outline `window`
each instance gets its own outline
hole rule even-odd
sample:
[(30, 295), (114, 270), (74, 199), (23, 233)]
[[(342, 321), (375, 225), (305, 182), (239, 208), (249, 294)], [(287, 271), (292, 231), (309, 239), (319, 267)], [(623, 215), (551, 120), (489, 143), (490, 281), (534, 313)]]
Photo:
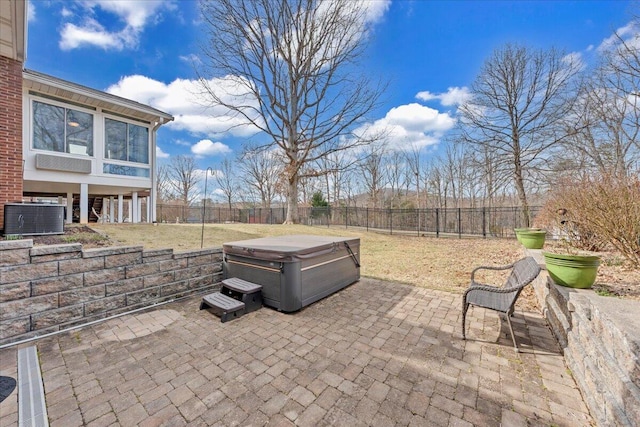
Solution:
[(119, 160), (147, 164), (149, 163), (149, 130), (145, 127), (106, 118), (105, 121), (105, 158), (115, 160)]
[(104, 163), (103, 166), (103, 172), (107, 174), (111, 174), (129, 176), (149, 178), (150, 176), (150, 169), (146, 168), (127, 166), (118, 164)]
[(89, 156), (93, 156), (93, 115), (84, 112), (37, 101), (33, 101), (33, 147), (36, 149)]

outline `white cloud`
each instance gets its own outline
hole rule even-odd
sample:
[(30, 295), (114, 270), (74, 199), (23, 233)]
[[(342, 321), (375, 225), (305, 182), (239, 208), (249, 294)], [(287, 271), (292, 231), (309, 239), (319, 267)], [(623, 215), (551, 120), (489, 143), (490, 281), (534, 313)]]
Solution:
[(191, 142), (183, 140), (184, 139), (177, 139), (173, 141), (175, 142), (174, 143), (178, 145), (189, 147), (191, 147)]
[[(258, 132), (257, 128), (225, 107), (207, 107), (201, 95), (202, 89), (201, 84), (195, 80), (177, 79), (167, 84), (140, 75), (124, 76), (118, 83), (107, 88), (107, 92), (143, 103), (172, 114), (176, 119), (165, 126), (169, 128), (180, 131), (184, 130), (196, 135), (221, 136), (226, 134), (241, 137), (248, 137)], [(207, 80), (207, 84), (211, 90), (222, 93), (225, 101), (237, 105), (257, 106), (257, 101), (247, 97), (235, 83), (237, 79), (225, 78)]]
[[(195, 169), (194, 171), (194, 175), (198, 181), (203, 181), (200, 183), (204, 184), (205, 176), (210, 181), (211, 179), (216, 177), (217, 176), (222, 176), (221, 171), (213, 169), (209, 170), (210, 169)], [(207, 177), (207, 172), (209, 172), (209, 174)], [(209, 194), (209, 189), (208, 192)]]
[(445, 113), (441, 113), (434, 109), (416, 103), (412, 103), (393, 108), (386, 114), (385, 119), (390, 125), (399, 126), (409, 131), (422, 132), (443, 132), (450, 129), (454, 123), (454, 119)]
[[(62, 28), (59, 45), (62, 50), (69, 50), (85, 46), (96, 46), (106, 50), (108, 49), (121, 50), (126, 48), (130, 49), (137, 47), (139, 36), (147, 24), (157, 22), (162, 16), (160, 12), (163, 8), (171, 10), (175, 7), (172, 2), (160, 0), (132, 1), (116, 0), (86, 0), (75, 4), (81, 6), (83, 19), (81, 23), (66, 22)], [(101, 15), (111, 18), (115, 15), (116, 20), (122, 27), (118, 30), (107, 29), (106, 24), (114, 24), (109, 21), (99, 22), (93, 17), (98, 16), (98, 12), (103, 12)], [(70, 10), (64, 7), (62, 11), (63, 18), (69, 19), (75, 16)]]
[(405, 150), (437, 144), (444, 133), (451, 129), (455, 124), (455, 119), (447, 113), (441, 113), (434, 109), (415, 103), (393, 107), (383, 118), (359, 128), (355, 133), (365, 136), (379, 133), (385, 134), (389, 149), (400, 150)]
[(32, 1), (31, 2), (27, 2), (27, 18), (29, 23), (37, 21), (36, 20), (36, 8)]
[(202, 62), (198, 55), (194, 54), (189, 54), (187, 55), (180, 55), (179, 58), (180, 60), (189, 64), (201, 64)]
[(104, 11), (112, 13), (125, 22), (127, 26), (135, 28), (141, 28), (145, 26), (149, 18), (154, 18), (159, 9), (166, 8), (173, 9), (171, 2), (160, 0), (130, 1), (116, 0), (93, 0), (84, 2), (85, 7), (92, 9), (100, 8)]
[(366, 9), (366, 21), (372, 23), (376, 23), (380, 21), (388, 10), (391, 4), (391, 0), (364, 0), (364, 5)]
[(581, 70), (586, 68), (586, 64), (583, 58), (583, 54), (579, 52), (572, 52), (562, 57), (562, 62), (566, 70), (569, 74), (573, 70)]
[(191, 147), (191, 152), (198, 157), (212, 156), (222, 154), (226, 154), (231, 152), (231, 149), (226, 145), (220, 142), (213, 142), (208, 139), (203, 139), (198, 142)]
[(160, 159), (161, 158), (168, 158), (171, 156), (167, 153), (163, 152), (161, 148), (160, 147), (156, 145), (156, 157)]
[(471, 93), (467, 87), (449, 87), (447, 92), (436, 94), (426, 91), (419, 92), (416, 96), (417, 99), (424, 101), (428, 101), (438, 99), (443, 106), (455, 106), (460, 105), (471, 99)]
[[(323, 40), (322, 46), (315, 54), (315, 60), (322, 64), (326, 64), (326, 58), (333, 58), (353, 46), (362, 38), (366, 38), (371, 34), (373, 27), (381, 21), (391, 4), (391, 0), (353, 0), (349, 1), (339, 0), (324, 0), (317, 3), (318, 7), (314, 12), (313, 17), (320, 23), (317, 25), (292, 28), (293, 31), (305, 31), (318, 32), (313, 36), (313, 40)], [(298, 50), (297, 43), (308, 38), (308, 34), (296, 34), (292, 33), (277, 43), (283, 45), (291, 43), (291, 47), (287, 48), (294, 52)], [(325, 33), (324, 28), (328, 21), (331, 29)], [(340, 18), (336, 18), (335, 14), (342, 15)]]
[(105, 31), (100, 24), (92, 20), (88, 20), (83, 27), (79, 27), (73, 24), (66, 24), (62, 31), (59, 46), (61, 50), (71, 50), (86, 45), (92, 45), (100, 47), (106, 50), (111, 49), (121, 50), (123, 47), (123, 42), (118, 36)]
[(615, 49), (620, 43), (620, 39), (621, 39), (627, 42), (636, 42), (640, 30), (637, 23), (635, 21), (631, 21), (626, 25), (622, 27), (617, 29), (615, 33), (603, 40), (597, 48), (597, 52), (604, 52)]

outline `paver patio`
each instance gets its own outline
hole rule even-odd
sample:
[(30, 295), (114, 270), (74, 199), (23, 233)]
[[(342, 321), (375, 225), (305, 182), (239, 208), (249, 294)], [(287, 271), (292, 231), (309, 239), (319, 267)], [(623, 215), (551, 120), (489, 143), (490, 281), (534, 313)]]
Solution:
[[(344, 426), (375, 425), (480, 426), (585, 426), (593, 423), (545, 320), (539, 314), (516, 312), (513, 322), (522, 353), (515, 354), (507, 330), (495, 312), (471, 308), (468, 318), (470, 328), (467, 342), (460, 339), (461, 297), (454, 294), (364, 278), (353, 285), (292, 315), (265, 308), (224, 324), (210, 312), (198, 310), (200, 298), (195, 297), (36, 341), (38, 347), (51, 426), (261, 425)], [(0, 426), (17, 425), (17, 394), (16, 390), (0, 404)], [(16, 378), (16, 348), (0, 350), (0, 375)]]

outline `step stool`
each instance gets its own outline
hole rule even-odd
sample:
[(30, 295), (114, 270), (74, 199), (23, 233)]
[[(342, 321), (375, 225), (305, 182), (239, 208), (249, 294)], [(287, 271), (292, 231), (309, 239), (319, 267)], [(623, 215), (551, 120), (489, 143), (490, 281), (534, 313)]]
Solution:
[(210, 308), (212, 312), (221, 318), (221, 322), (225, 322), (256, 310), (262, 307), (262, 299), (261, 292), (262, 286), (236, 278), (222, 280), (222, 287), (220, 291), (204, 296), (200, 305), (200, 310)]
[(222, 281), (222, 288), (220, 292), (237, 300), (242, 301), (245, 305), (245, 313), (249, 313), (262, 307), (262, 296), (261, 294), (262, 286), (237, 278), (229, 278)]
[(244, 303), (219, 292), (216, 292), (211, 294), (204, 296), (200, 305), (200, 310), (207, 308), (210, 308), (213, 313), (220, 317), (223, 323), (234, 318), (240, 317), (244, 313), (245, 305)]

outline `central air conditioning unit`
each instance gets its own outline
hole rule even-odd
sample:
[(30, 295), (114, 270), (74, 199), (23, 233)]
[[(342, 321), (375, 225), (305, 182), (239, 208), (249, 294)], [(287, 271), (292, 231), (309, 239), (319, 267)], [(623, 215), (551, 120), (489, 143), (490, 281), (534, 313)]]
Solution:
[(9, 203), (4, 205), (4, 235), (33, 235), (64, 234), (65, 205), (34, 203)]

